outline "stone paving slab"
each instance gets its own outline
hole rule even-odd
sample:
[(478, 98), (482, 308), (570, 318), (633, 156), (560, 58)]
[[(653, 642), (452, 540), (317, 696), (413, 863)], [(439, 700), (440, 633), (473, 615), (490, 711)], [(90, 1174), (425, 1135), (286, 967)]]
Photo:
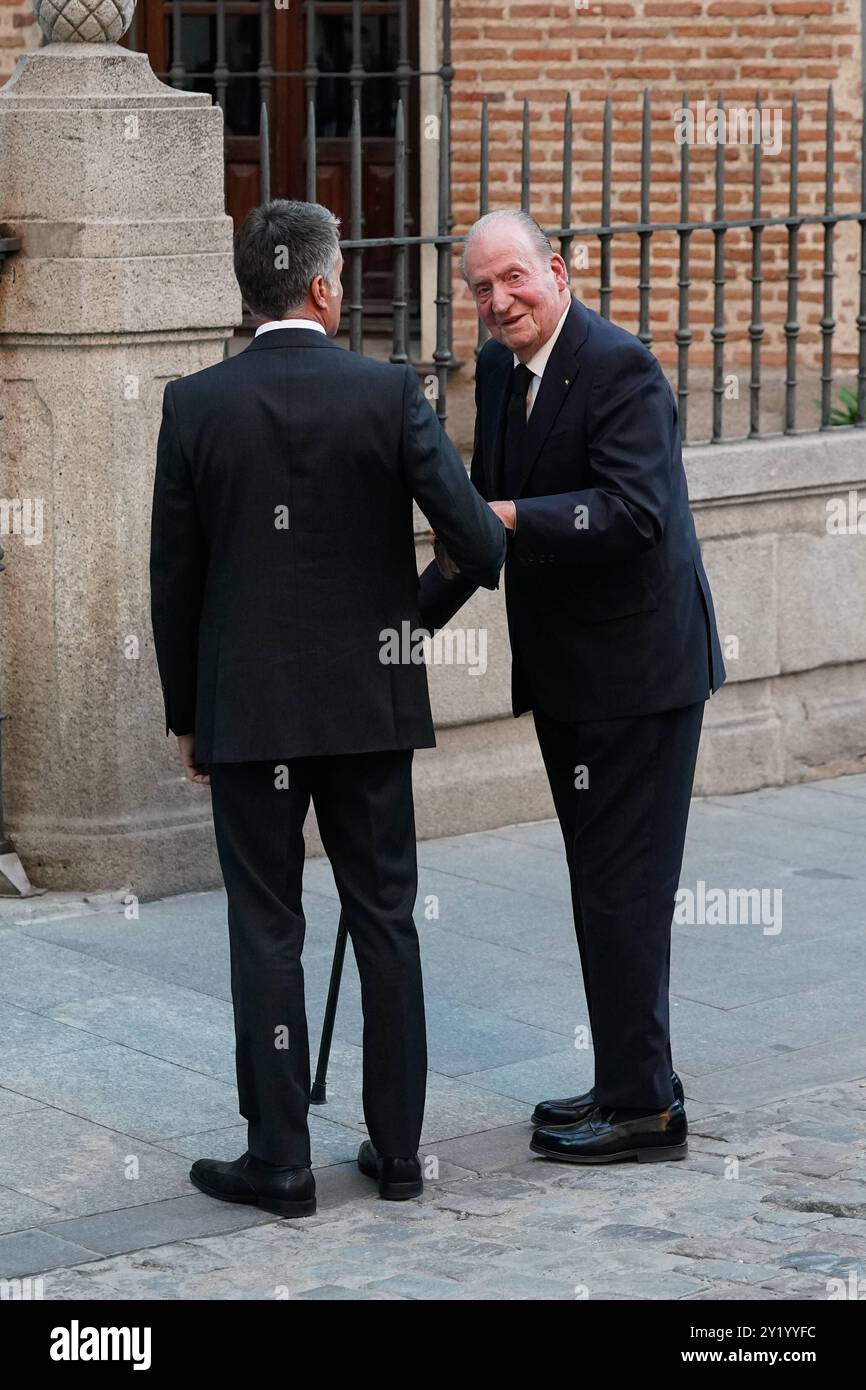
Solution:
[(233, 1084), (235, 1079), (232, 1003), (196, 991), (160, 981), (142, 980), (134, 992), (112, 993), (59, 1005), (47, 1011), (49, 1018), (105, 1040), (133, 1046), (138, 1050)]
[[(585, 1168), (547, 1162), (529, 1153), (528, 1113), (539, 1097), (581, 1091), (592, 1082), (592, 1052), (574, 1044), (585, 1014), (559, 829), (549, 821), (422, 844), (417, 913), (429, 1008), (431, 1069), (422, 1153), (427, 1181), (421, 1201), (383, 1204), (353, 1162), (365, 1130), (361, 1102), (360, 1000), (354, 960), (348, 957), (329, 1074), (328, 1104), (310, 1111), (320, 1211), (312, 1220), (291, 1223), (199, 1195), (187, 1181), (193, 1157), (235, 1157), (245, 1146), (245, 1127), (237, 1114), (224, 893), (197, 893), (141, 905), (131, 921), (114, 894), (54, 894), (0, 907), (0, 1277), (42, 1273), (47, 1299), (167, 1298), (344, 1300), (827, 1299), (832, 1281), (866, 1277), (866, 775), (694, 802), (681, 886), (783, 888), (783, 931), (767, 935), (760, 925), (676, 924), (672, 952), (672, 1034), (691, 1124), (690, 1157), (683, 1163)], [(315, 1056), (340, 906), (329, 866), (314, 859), (305, 877), (307, 996)]]
[(12, 1187), (0, 1186), (0, 1234), (6, 1234), (37, 1226), (41, 1223), (53, 1220), (57, 1214), (57, 1210), (48, 1203), (25, 1195)]
[(0, 1183), (24, 1197), (46, 1204), (52, 1216), (75, 1217), (117, 1208), (127, 1208), (189, 1193), (188, 1164), (181, 1156), (50, 1107), (46, 1107), (0, 1121)]
[(181, 1237), (186, 1240), (195, 1235), (236, 1229), (269, 1221), (268, 1214), (259, 1210), (215, 1201), (196, 1191), (191, 1195), (185, 1194), (174, 1199), (108, 1211), (44, 1225), (42, 1229), (47, 1235), (84, 1246), (101, 1254), (137, 1251)]
[(0, 1268), (3, 1272), (1, 1277), (8, 1279), (40, 1273), (64, 1266), (73, 1266), (95, 1258), (96, 1252), (77, 1244), (66, 1241), (41, 1229), (15, 1230), (0, 1237)]
[(743, 935), (755, 929), (737, 926), (714, 929), (699, 937), (686, 937), (675, 928), (673, 934), (671, 968), (671, 987), (673, 996), (687, 998), (722, 1009), (734, 1009), (763, 1000), (793, 998), (815, 985), (860, 977), (863, 932), (861, 927), (834, 935), (832, 940), (782, 942), (779, 937)]
[[(446, 1175), (429, 1183), (422, 1200), (397, 1206), (379, 1202), (358, 1174), (352, 1200), (332, 1203), (311, 1220), (288, 1224), (246, 1212), (221, 1234), (199, 1231), (165, 1241), (187, 1198), (154, 1209), (53, 1224), (45, 1234), (90, 1247), (121, 1245), (137, 1238), (148, 1245), (148, 1259), (135, 1252), (54, 1269), (44, 1277), (46, 1298), (324, 1298), (381, 1295), (417, 1300), (502, 1299), (636, 1299), (827, 1298), (829, 1281), (866, 1273), (866, 1221), (827, 1215), (827, 1182), (810, 1189), (804, 1174), (770, 1169), (749, 1183), (695, 1170), (689, 1161), (650, 1168), (627, 1164), (598, 1171), (525, 1158), (526, 1127), (512, 1126), (486, 1147), (478, 1135), (471, 1155), (462, 1140), (464, 1162), (494, 1161), (489, 1172)], [(776, 1150), (796, 1157), (797, 1141), (770, 1126), (787, 1123), (786, 1104), (753, 1113), (760, 1157), (762, 1135), (782, 1136)], [(866, 1136), (863, 1082), (836, 1089), (861, 1118), (857, 1144)], [(220, 1219), (233, 1209), (201, 1199)], [(137, 1233), (136, 1221), (153, 1214), (148, 1230)], [(801, 1207), (796, 1213), (779, 1205), (789, 1199)], [(845, 1201), (852, 1197), (847, 1185), (838, 1190)]]
[(785, 865), (804, 876), (816, 873), (821, 876), (837, 873), (857, 877), (862, 864), (862, 836), (856, 833), (841, 833), (838, 828), (785, 820), (750, 806), (745, 798), (753, 794), (745, 794), (742, 805), (720, 800), (706, 801), (690, 835), (695, 842), (749, 851), (758, 843), (770, 869), (777, 864)]
[[(361, 1142), (366, 1136), (366, 1128), (342, 1125), (323, 1118), (314, 1109), (310, 1111), (309, 1123), (313, 1164), (318, 1168), (340, 1163), (354, 1162)], [(242, 1123), (222, 1129), (172, 1137), (161, 1141), (161, 1147), (191, 1159), (202, 1157), (229, 1160), (236, 1158), (246, 1148), (246, 1125)]]

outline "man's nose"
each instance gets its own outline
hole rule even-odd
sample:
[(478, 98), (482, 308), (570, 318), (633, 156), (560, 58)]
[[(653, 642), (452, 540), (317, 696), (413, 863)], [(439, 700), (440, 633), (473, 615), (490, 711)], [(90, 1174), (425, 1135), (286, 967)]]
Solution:
[(505, 286), (494, 287), (491, 299), (492, 308), (495, 316), (499, 318), (506, 316), (510, 308), (514, 298)]

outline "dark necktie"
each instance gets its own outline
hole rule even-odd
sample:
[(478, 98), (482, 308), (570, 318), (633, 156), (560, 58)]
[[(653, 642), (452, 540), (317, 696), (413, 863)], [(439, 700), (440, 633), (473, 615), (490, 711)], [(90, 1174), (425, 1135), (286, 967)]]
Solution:
[(525, 444), (527, 429), (527, 393), (534, 374), (523, 364), (518, 364), (512, 371), (509, 397), (507, 407), (504, 437), (502, 479), (503, 497), (509, 501), (518, 493), (521, 468), (525, 458)]

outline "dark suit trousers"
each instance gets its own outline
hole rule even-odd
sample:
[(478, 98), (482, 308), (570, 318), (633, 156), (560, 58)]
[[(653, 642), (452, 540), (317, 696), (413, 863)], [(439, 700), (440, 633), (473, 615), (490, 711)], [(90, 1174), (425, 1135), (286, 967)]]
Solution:
[[(610, 1107), (663, 1109), (672, 1103), (669, 992), (671, 924), (679, 878), (704, 707), (703, 702), (660, 714), (612, 720), (563, 724), (535, 710), (536, 730), (566, 848), (577, 937), (595, 1058), (595, 1093), (597, 1104)], [(582, 768), (586, 768), (587, 787), (576, 787)]]
[(385, 1155), (409, 1156), (417, 1151), (424, 1108), (426, 1077), (426, 1036), (418, 938), (412, 916), (418, 884), (411, 774), (412, 750), (288, 759), (288, 788), (277, 787), (278, 763), (212, 763), (210, 769), (215, 835), (227, 893), (239, 1111), (248, 1122), (249, 1152), (275, 1164), (306, 1166), (311, 1162), (307, 1120), (310, 1086), (310, 1063), (301, 956), (305, 927), (301, 896), (304, 855), (303, 824), (312, 799), (325, 851), (331, 861), (360, 976), (363, 1012), (363, 1105), (371, 1142)]

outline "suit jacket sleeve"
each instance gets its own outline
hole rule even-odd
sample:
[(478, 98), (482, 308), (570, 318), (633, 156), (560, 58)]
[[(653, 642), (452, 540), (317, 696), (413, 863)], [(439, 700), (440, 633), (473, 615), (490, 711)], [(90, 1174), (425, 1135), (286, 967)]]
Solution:
[(639, 345), (601, 359), (591, 384), (587, 420), (587, 452), (592, 485), (573, 492), (516, 500), (517, 522), (513, 545), (515, 559), (529, 561), (542, 557), (549, 562), (571, 565), (596, 564), (638, 554), (659, 544), (664, 533), (670, 503), (674, 449), (675, 404), (658, 360)]
[(208, 559), (207, 542), (199, 519), (191, 476), (180, 445), (171, 382), (164, 391), (162, 421), (158, 439), (152, 513), (150, 561), (151, 613), (156, 655), (165, 705), (166, 733), (185, 734), (194, 732), (198, 634)]
[(451, 581), (443, 579), (434, 561), (422, 575), (419, 604), (433, 627), (448, 620), (443, 614), (450, 605), (453, 614), (479, 585), (495, 589), (506, 552), (506, 530), (473, 485), (460, 458), (418, 386), (413, 369), (408, 368), (404, 398), (404, 460), (410, 491), (461, 573)]
[[(462, 573), (449, 580), (444, 577), (434, 559), (422, 573), (419, 582), (419, 605), (422, 621), (431, 634), (437, 629), (444, 627), (476, 591), (480, 585)], [(485, 498), (485, 490), (483, 478), (483, 447), (481, 426), (479, 373), (476, 369), (475, 403), (476, 409), (473, 449), (470, 471), (470, 481), (480, 496)]]

